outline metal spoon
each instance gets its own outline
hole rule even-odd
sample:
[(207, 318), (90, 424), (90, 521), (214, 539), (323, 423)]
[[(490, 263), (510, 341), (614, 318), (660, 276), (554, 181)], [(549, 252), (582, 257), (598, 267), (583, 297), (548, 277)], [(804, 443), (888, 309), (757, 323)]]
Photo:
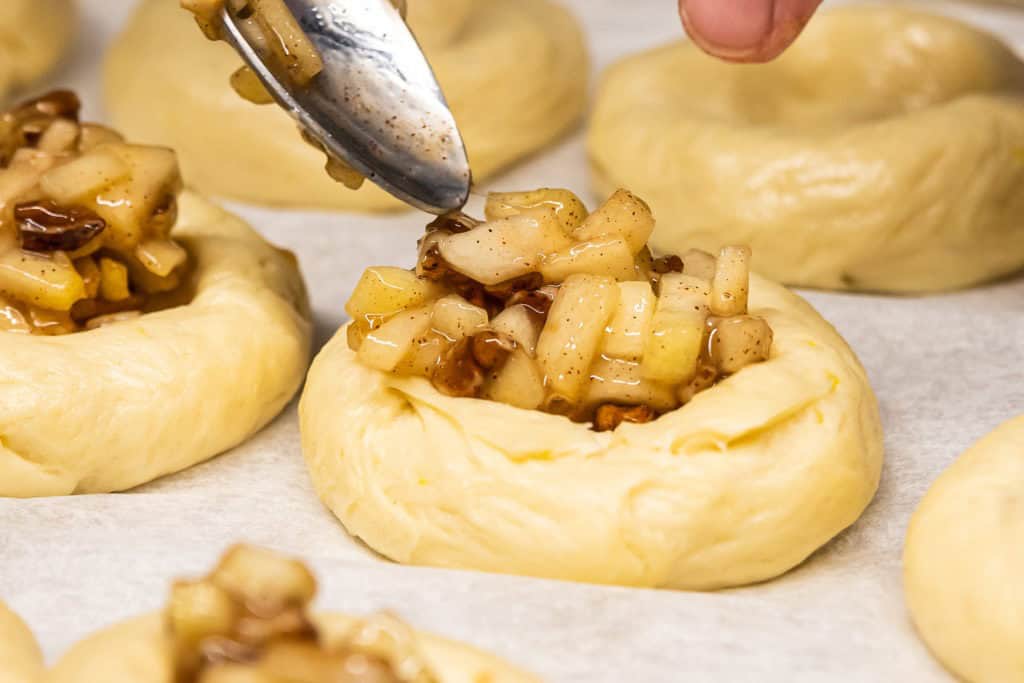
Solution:
[(471, 177), (466, 151), (453, 117), (424, 54), (391, 0), (284, 0), (301, 27), (318, 51), (325, 67), (307, 86), (292, 86), (282, 68), (263, 60), (258, 48), (260, 37), (226, 7), (222, 12), (224, 36), (253, 71), (276, 101), (330, 154), (340, 158), (382, 188), (412, 206), (437, 214), (461, 208), (468, 199)]

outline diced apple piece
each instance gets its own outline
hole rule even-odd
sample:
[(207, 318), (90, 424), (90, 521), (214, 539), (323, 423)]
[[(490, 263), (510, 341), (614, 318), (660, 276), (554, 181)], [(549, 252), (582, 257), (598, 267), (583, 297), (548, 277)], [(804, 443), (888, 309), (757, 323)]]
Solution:
[(460, 296), (452, 294), (441, 298), (434, 304), (432, 325), (435, 330), (444, 335), (453, 343), (486, 329), (488, 322), (488, 314), (486, 310), (470, 303)]
[(452, 347), (452, 343), (446, 337), (435, 331), (430, 329), (414, 339), (409, 352), (398, 364), (394, 370), (397, 374), (428, 377), (432, 376), (439, 365), (445, 353)]
[(516, 215), (541, 207), (552, 207), (564, 233), (569, 236), (588, 216), (587, 208), (577, 195), (567, 189), (551, 188), (543, 188), (538, 190), (519, 192), (492, 192), (488, 194), (485, 207), (486, 220), (495, 220)]
[(266, 44), (277, 58), (287, 69), (290, 80), (299, 87), (306, 86), (324, 67), (320, 56), (312, 42), (300, 26), (295, 16), (283, 0), (248, 0), (254, 11), (253, 17), (268, 38)]
[(68, 311), (59, 311), (33, 306), (28, 306), (28, 314), (30, 323), (35, 333), (53, 336), (67, 334), (77, 331), (77, 326)]
[(659, 281), (658, 310), (689, 311), (694, 311), (706, 316), (709, 311), (710, 284), (703, 279), (682, 273), (669, 273), (662, 276)]
[(56, 119), (50, 124), (37, 143), (36, 147), (42, 151), (57, 154), (70, 150), (76, 145), (79, 134), (79, 125), (70, 119)]
[(646, 379), (669, 384), (676, 384), (689, 381), (695, 375), (704, 337), (706, 316), (702, 313), (691, 310), (665, 310), (659, 307), (652, 320), (641, 365), (642, 376)]
[(0, 254), (0, 293), (22, 302), (42, 308), (58, 311), (69, 311), (75, 302), (85, 297), (85, 286), (83, 280), (67, 257), (49, 256), (16, 249), (9, 249)]
[(634, 360), (642, 358), (649, 328), (654, 314), (656, 301), (650, 282), (620, 282), (619, 287), (620, 294), (617, 307), (606, 329), (601, 348), (602, 354), (616, 358)]
[(540, 271), (546, 282), (560, 282), (575, 273), (608, 276), (620, 281), (634, 280), (637, 272), (634, 256), (625, 240), (621, 238), (606, 238), (575, 244), (568, 248), (546, 255), (540, 267)]
[(537, 359), (551, 392), (571, 402), (578, 401), (589, 378), (588, 370), (595, 357), (606, 326), (616, 307), (619, 295), (618, 284), (612, 278), (579, 274), (570, 276), (559, 289), (537, 344)]
[(563, 249), (571, 245), (571, 240), (559, 229), (557, 221), (547, 220), (535, 213), (517, 215), (485, 223), (466, 232), (448, 235), (438, 242), (438, 248), (441, 256), (453, 269), (485, 285), (495, 285), (538, 270), (545, 254)]
[(577, 241), (589, 241), (608, 236), (617, 236), (625, 238), (633, 254), (639, 253), (645, 246), (655, 227), (655, 219), (648, 205), (642, 200), (626, 190), (620, 188), (598, 209), (594, 212), (574, 231), (573, 236)]
[(107, 301), (123, 301), (131, 296), (127, 267), (121, 262), (108, 258), (101, 258), (99, 263), (100, 273), (100, 296)]
[(497, 315), (490, 323), (490, 328), (494, 331), (506, 335), (515, 341), (516, 345), (532, 358), (535, 354), (537, 342), (542, 328), (542, 322), (537, 314), (532, 311), (526, 306), (521, 304), (508, 307)]
[(511, 353), (506, 361), (496, 373), (487, 379), (484, 388), (484, 396), (493, 400), (526, 409), (538, 409), (545, 400), (544, 378), (536, 362), (528, 356), (523, 349), (518, 348)]
[(109, 150), (101, 147), (53, 169), (44, 174), (40, 180), (40, 186), (44, 193), (60, 204), (71, 204), (91, 195), (96, 194), (128, 176), (130, 168), (121, 158)]
[(429, 329), (431, 322), (431, 307), (424, 306), (399, 312), (385, 322), (379, 327), (369, 332), (363, 341), (357, 353), (359, 360), (367, 366), (388, 372), (393, 372), (411, 350), (417, 338), (425, 334)]
[(136, 244), (144, 239), (144, 232), (155, 211), (164, 203), (168, 192), (176, 192), (181, 185), (176, 156), (172, 150), (157, 147), (122, 144), (112, 144), (104, 147), (119, 157), (130, 168), (128, 177), (107, 187), (88, 205), (107, 222), (108, 228), (104, 238), (108, 246), (128, 256)]
[(152, 239), (141, 242), (134, 250), (134, 255), (145, 268), (159, 277), (165, 277), (187, 261), (188, 255), (184, 248), (172, 240), (166, 239)]
[(94, 298), (98, 296), (101, 279), (101, 275), (100, 270), (95, 260), (90, 256), (74, 259), (74, 266), (82, 278), (85, 288), (86, 298)]
[(0, 331), (6, 331), (23, 333), (28, 334), (32, 332), (32, 327), (23, 312), (11, 302), (0, 297)]
[(100, 145), (111, 143), (116, 143), (123, 142), (123, 137), (114, 130), (104, 126), (96, 124), (82, 124), (80, 127), (80, 133), (78, 145), (79, 152), (87, 152)]
[(716, 268), (716, 260), (714, 256), (707, 252), (697, 249), (691, 249), (681, 256), (684, 266), (683, 272), (688, 275), (694, 276), (705, 280), (709, 282), (713, 279)]
[(608, 403), (619, 405), (647, 405), (659, 412), (666, 412), (677, 407), (678, 402), (672, 386), (643, 378), (640, 362), (603, 357), (598, 357), (590, 368), (590, 381), (586, 391), (585, 404), (593, 407)]
[(244, 545), (235, 545), (223, 556), (211, 576), (212, 582), (235, 595), (243, 597), (248, 604), (262, 604), (305, 605), (313, 599), (317, 589), (316, 580), (310, 571), (302, 562), (276, 553), (272, 551)]
[(750, 247), (728, 246), (721, 250), (717, 261), (715, 274), (711, 284), (711, 312), (719, 316), (730, 316), (746, 314), (748, 305), (749, 272), (751, 253)]
[(440, 288), (430, 281), (419, 278), (412, 271), (395, 267), (379, 266), (366, 269), (362, 275), (345, 307), (346, 312), (355, 320), (364, 320), (372, 324), (407, 309), (421, 306), (440, 294)]
[(770, 353), (773, 337), (772, 329), (763, 318), (745, 315), (715, 319), (710, 335), (708, 345), (712, 362), (721, 373), (732, 374), (751, 364), (767, 360)]

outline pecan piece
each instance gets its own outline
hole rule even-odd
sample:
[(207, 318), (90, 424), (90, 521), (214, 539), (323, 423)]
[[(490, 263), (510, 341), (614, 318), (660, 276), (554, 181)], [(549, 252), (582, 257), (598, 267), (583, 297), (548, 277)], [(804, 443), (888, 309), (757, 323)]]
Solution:
[(444, 394), (457, 397), (476, 397), (484, 381), (484, 373), (472, 354), (470, 338), (464, 338), (451, 347), (445, 354), (439, 363), (433, 375), (432, 380), (435, 387)]
[(439, 216), (425, 227), (428, 233), (440, 230), (455, 234), (467, 232), (481, 223), (477, 220), (460, 211), (452, 211)]
[(532, 311), (543, 318), (546, 318), (553, 302), (557, 289), (552, 287), (547, 287), (530, 291), (519, 291), (512, 295), (506, 302), (506, 307), (510, 307), (516, 305), (524, 305)]
[(515, 341), (505, 335), (492, 331), (483, 331), (471, 337), (470, 347), (473, 358), (478, 365), (485, 370), (492, 370), (497, 369), (504, 363), (508, 356), (515, 348)]
[(611, 404), (604, 404), (597, 409), (594, 421), (594, 428), (597, 432), (614, 430), (624, 422), (635, 423), (646, 423), (654, 420), (657, 416), (655, 412), (651, 407), (644, 405), (628, 407)]
[(79, 249), (102, 232), (106, 226), (106, 222), (94, 212), (82, 206), (62, 206), (51, 200), (46, 199), (15, 204), (14, 215), (20, 235), (22, 247), (28, 251), (47, 252), (59, 250), (72, 251)]

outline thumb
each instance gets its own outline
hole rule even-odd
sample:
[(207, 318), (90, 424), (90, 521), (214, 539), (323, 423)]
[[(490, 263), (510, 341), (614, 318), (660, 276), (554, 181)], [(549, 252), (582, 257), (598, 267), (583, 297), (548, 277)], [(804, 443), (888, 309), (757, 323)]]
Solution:
[(732, 61), (751, 62), (764, 62), (775, 58), (794, 41), (822, 0), (679, 0), (679, 8), (684, 26), (691, 37), (703, 50), (715, 56)]

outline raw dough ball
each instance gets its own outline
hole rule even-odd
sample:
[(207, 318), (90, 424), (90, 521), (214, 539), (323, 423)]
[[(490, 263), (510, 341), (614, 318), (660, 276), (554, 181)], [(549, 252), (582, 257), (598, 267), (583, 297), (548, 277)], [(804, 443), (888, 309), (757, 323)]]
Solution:
[(201, 462), (241, 443), (277, 415), (301, 384), (310, 351), (311, 328), (305, 291), (294, 256), (271, 246), (245, 223), (192, 193), (184, 193), (179, 200), (179, 222), (173, 234), (193, 256), (195, 292), (192, 302), (93, 330), (51, 338), (0, 332), (0, 496), (27, 497), (124, 490)]
[[(96, 634), (74, 646), (42, 680), (47, 683), (168, 683), (171, 679), (171, 664), (169, 646), (164, 637), (161, 615), (151, 615), (122, 623)], [(424, 657), (442, 683), (539, 683), (537, 678), (515, 669), (493, 655), (429, 634), (416, 632)], [(339, 640), (351, 631), (356, 622), (353, 618), (334, 613), (320, 615), (317, 621), (329, 640)]]
[[(227, 78), (242, 62), (226, 44), (206, 41), (188, 13), (171, 0), (144, 0), (109, 54), (105, 72), (106, 103), (115, 126), (131, 139), (168, 145), (177, 149), (186, 179), (205, 191), (262, 203), (363, 210), (393, 210), (405, 206), (369, 182), (354, 193), (324, 174), (324, 155), (302, 142), (291, 119), (276, 106), (257, 106), (244, 101), (231, 90)], [(578, 24), (565, 10), (545, 0), (409, 0), (410, 21), (422, 41), (463, 134), (477, 181), (550, 143), (580, 119), (585, 102), (588, 64)]]
[(0, 5), (0, 99), (11, 90), (28, 85), (51, 69), (73, 42), (75, 11), (71, 0), (1, 0)]
[(756, 256), (754, 267), (766, 275), (794, 285), (842, 289), (918, 292), (964, 287), (1013, 272), (1024, 263), (1024, 63), (994, 38), (956, 21), (903, 8), (882, 5), (842, 8), (818, 15), (792, 49), (767, 65), (732, 65), (710, 58), (691, 44), (674, 45), (629, 58), (611, 69), (602, 81), (589, 134), (589, 151), (596, 184), (601, 193), (626, 185), (649, 202), (660, 220), (652, 244), (669, 252), (694, 246), (714, 251), (723, 244), (748, 243)]
[(911, 521), (904, 550), (904, 578), (907, 603), (918, 631), (933, 653), (956, 675), (973, 683), (1024, 683), (1024, 479), (1024, 416), (1006, 423), (972, 447), (941, 475), (921, 502)]
[(646, 425), (625, 424), (613, 432), (598, 433), (565, 418), (490, 401), (446, 397), (421, 378), (399, 377), (366, 368), (348, 348), (344, 329), (315, 358), (299, 408), (303, 451), (318, 493), (351, 533), (398, 562), (604, 583), (705, 590), (750, 583), (777, 576), (796, 565), (857, 519), (876, 491), (882, 459), (881, 428), (875, 399), (859, 361), (833, 328), (802, 300), (778, 285), (754, 276), (750, 288), (750, 314), (766, 318), (775, 334), (772, 357), (697, 395), (689, 404)]
[(0, 683), (29, 683), (36, 680), (43, 670), (43, 661), (42, 654), (33, 636), (25, 624), (0, 601)]

